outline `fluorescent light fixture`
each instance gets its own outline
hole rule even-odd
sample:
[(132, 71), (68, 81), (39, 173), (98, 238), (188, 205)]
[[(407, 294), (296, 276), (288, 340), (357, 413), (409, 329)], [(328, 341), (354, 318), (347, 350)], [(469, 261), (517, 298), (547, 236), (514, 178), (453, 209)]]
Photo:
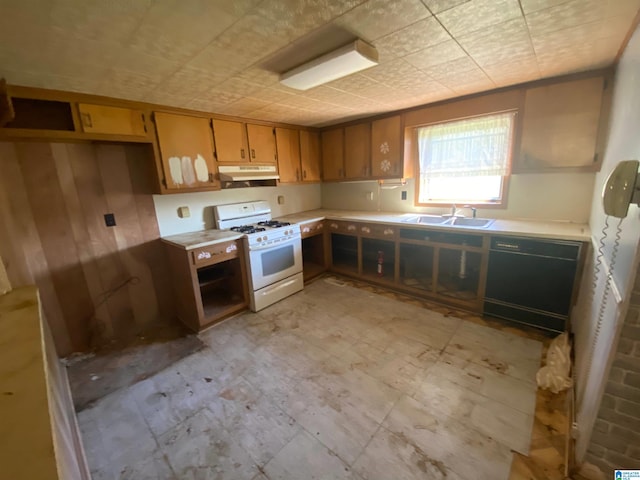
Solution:
[(369, 68), (378, 64), (378, 54), (376, 48), (359, 39), (353, 42), (284, 73), (280, 77), (280, 82), (289, 87), (300, 90), (306, 90)]

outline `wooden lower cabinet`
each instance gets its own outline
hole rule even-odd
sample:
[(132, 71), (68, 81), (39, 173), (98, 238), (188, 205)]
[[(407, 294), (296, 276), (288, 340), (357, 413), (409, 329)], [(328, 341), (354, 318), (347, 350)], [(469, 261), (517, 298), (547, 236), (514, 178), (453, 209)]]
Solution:
[(300, 224), (302, 241), (303, 267), (303, 273), (304, 281), (306, 282), (318, 276), (326, 271), (328, 267), (328, 258), (327, 237), (324, 232), (324, 221), (313, 222)]
[(217, 243), (196, 249), (189, 250), (170, 244), (166, 245), (173, 275), (174, 289), (176, 295), (178, 318), (193, 331), (198, 331), (248, 307), (248, 293), (246, 267), (242, 240)]
[(489, 235), (438, 231), (421, 228), (400, 228), (396, 225), (345, 221), (325, 220), (331, 256), (330, 270), (370, 282), (376, 283), (417, 296), (431, 299), (473, 311), (481, 312), (484, 293), (489, 244)]

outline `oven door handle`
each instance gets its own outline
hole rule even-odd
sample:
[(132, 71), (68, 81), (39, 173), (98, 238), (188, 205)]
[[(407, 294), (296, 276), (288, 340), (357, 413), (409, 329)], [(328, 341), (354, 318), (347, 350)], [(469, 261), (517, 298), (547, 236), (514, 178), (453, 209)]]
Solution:
[(296, 235), (286, 241), (273, 243), (267, 245), (261, 246), (256, 246), (254, 247), (250, 246), (249, 249), (252, 252), (260, 251), (275, 248), (281, 246), (287, 245), (292, 243), (296, 243), (301, 241), (301, 235)]

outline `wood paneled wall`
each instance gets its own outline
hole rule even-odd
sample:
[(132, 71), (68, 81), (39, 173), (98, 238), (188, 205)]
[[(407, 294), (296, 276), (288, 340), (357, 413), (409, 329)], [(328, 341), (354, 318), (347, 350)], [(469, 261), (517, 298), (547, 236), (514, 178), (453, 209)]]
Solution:
[[(160, 240), (153, 202), (150, 169), (152, 165), (150, 145), (90, 144), (72, 144), (37, 142), (0, 142), (0, 255), (4, 260), (9, 278), (14, 286), (36, 284), (39, 288), (45, 315), (51, 327), (58, 353), (63, 356), (75, 351), (85, 351), (114, 339), (125, 340), (153, 324), (173, 317), (174, 309), (168, 266)], [(106, 227), (103, 216), (107, 213), (115, 213), (116, 227)]]

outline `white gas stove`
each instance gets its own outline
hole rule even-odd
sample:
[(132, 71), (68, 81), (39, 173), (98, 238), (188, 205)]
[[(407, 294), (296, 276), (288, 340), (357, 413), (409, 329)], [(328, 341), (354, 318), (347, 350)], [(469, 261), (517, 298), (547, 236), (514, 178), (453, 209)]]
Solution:
[(250, 297), (250, 306), (252, 311), (258, 311), (290, 295), (303, 289), (301, 240), (299, 225), (272, 220), (270, 207), (267, 201), (256, 201), (234, 204), (214, 206), (216, 225), (218, 229), (236, 231), (244, 234), (245, 250), (249, 273)]

